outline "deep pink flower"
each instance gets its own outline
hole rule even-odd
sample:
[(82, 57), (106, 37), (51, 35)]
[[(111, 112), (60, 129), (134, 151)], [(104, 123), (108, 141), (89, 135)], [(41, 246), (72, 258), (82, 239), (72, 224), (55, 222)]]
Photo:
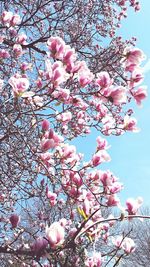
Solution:
[(41, 126), (42, 124), (42, 131), (48, 131), (50, 126), (50, 122), (47, 120), (45, 119), (43, 120)]
[(11, 223), (12, 227), (12, 228), (16, 228), (17, 227), (20, 220), (20, 217), (16, 214), (12, 214), (9, 219)]

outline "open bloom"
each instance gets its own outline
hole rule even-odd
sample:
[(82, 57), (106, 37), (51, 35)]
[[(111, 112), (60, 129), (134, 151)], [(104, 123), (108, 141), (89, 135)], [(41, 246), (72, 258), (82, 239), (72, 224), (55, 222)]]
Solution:
[(64, 227), (62, 227), (62, 225), (58, 222), (54, 222), (50, 227), (46, 226), (46, 237), (48, 240), (52, 248), (56, 248), (58, 246), (62, 245), (64, 241), (65, 234)]
[(126, 103), (126, 89), (124, 87), (120, 86), (121, 87), (113, 88), (112, 88), (109, 95), (108, 94), (108, 99), (115, 105), (119, 105), (125, 103)]
[(139, 208), (142, 204), (143, 200), (140, 196), (139, 198), (135, 199), (131, 198), (127, 199), (126, 204), (127, 207), (126, 210), (127, 211), (129, 215), (135, 215), (137, 212)]
[(17, 74), (13, 76), (8, 80), (10, 81), (8, 81), (11, 86), (12, 86), (13, 92), (15, 96), (19, 96), (20, 95), (24, 92), (29, 88), (29, 82), (27, 78), (25, 77), (20, 76), (22, 75), (17, 75)]
[(126, 57), (127, 63), (128, 64), (132, 64), (130, 63), (138, 65), (142, 61), (145, 59), (145, 55), (144, 55), (143, 51), (137, 48), (133, 48), (133, 50), (131, 47), (127, 47), (124, 52)]
[(141, 105), (142, 100), (144, 100), (147, 96), (147, 86), (143, 86), (139, 87), (135, 92), (132, 92), (134, 98), (137, 104), (137, 105)]
[(94, 167), (99, 165), (100, 164), (104, 162), (107, 162), (111, 160), (111, 159), (108, 153), (104, 150), (101, 150), (99, 151), (95, 154), (93, 155), (92, 160), (92, 164)]

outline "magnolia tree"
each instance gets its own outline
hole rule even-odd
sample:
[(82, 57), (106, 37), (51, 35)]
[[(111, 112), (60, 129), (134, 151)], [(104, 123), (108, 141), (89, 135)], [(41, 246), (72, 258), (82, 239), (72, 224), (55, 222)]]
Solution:
[[(22, 266), (67, 267), (71, 266), (82, 267), (116, 266), (122, 259), (135, 250), (135, 245), (133, 240), (124, 234), (112, 238), (109, 234), (110, 229), (119, 221), (140, 217), (137, 213), (142, 203), (141, 198), (127, 200), (125, 208), (121, 204), (117, 194), (124, 187), (110, 170), (102, 171), (98, 166), (111, 160), (108, 151), (109, 146), (104, 136), (119, 135), (129, 131), (138, 132), (137, 121), (133, 116), (132, 101), (139, 105), (147, 95), (146, 86), (141, 85), (143, 74), (140, 65), (145, 58), (143, 52), (134, 46), (135, 39), (124, 41), (116, 33), (122, 18), (127, 16), (127, 9), (131, 6), (137, 12), (140, 8), (139, 2), (132, 0), (73, 0), (46, 1), (35, 0), (11, 1), (7, 0), (0, 3), (1, 10), (0, 23), (0, 88), (1, 130), (0, 134), (1, 146), (0, 215), (0, 258), (1, 266)], [(99, 132), (95, 144), (95, 153), (89, 157), (89, 161), (85, 163), (83, 154), (77, 152), (76, 147), (70, 143), (72, 139), (89, 134), (93, 127)], [(118, 210), (118, 217), (113, 217), (113, 207)]]

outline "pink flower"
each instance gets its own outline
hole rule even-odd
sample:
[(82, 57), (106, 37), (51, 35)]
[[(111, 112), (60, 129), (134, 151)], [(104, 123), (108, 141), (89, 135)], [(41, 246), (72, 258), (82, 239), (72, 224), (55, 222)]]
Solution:
[(122, 249), (128, 254), (129, 254), (135, 251), (135, 245), (134, 241), (130, 238), (126, 237), (126, 239), (125, 237), (122, 243)]
[(48, 191), (47, 194), (47, 196), (50, 201), (51, 206), (54, 206), (57, 202), (57, 194), (50, 191)]
[(50, 227), (46, 226), (46, 237), (48, 240), (52, 248), (54, 249), (58, 246), (62, 245), (64, 241), (65, 234), (64, 227), (63, 228), (59, 222), (54, 222)]
[(139, 208), (142, 204), (143, 201), (141, 197), (140, 197), (136, 199), (129, 198), (126, 202), (126, 207), (127, 205), (126, 211), (127, 211), (129, 215), (135, 215), (137, 212)]
[(131, 117), (130, 118), (127, 114), (124, 118), (124, 125), (123, 129), (126, 130), (134, 132), (139, 132), (139, 128), (137, 128), (136, 124), (137, 126), (137, 120), (135, 118)]
[(102, 262), (101, 253), (99, 252), (94, 252), (92, 256), (93, 257), (88, 257), (85, 262), (85, 267), (101, 267), (102, 266)]
[(12, 228), (16, 228), (17, 227), (20, 220), (20, 217), (16, 214), (12, 214), (9, 219), (11, 223), (12, 227)]
[(111, 160), (111, 159), (108, 153), (104, 150), (101, 150), (99, 151), (95, 154), (93, 155), (92, 160), (92, 166), (94, 166), (95, 167), (104, 162), (107, 162)]
[(48, 151), (46, 150), (53, 149), (55, 147), (55, 143), (53, 139), (44, 139), (46, 140), (42, 140), (41, 145), (41, 149), (44, 151)]
[(0, 52), (0, 58), (5, 59), (10, 57), (10, 55), (8, 51), (4, 49), (1, 49)]
[(21, 33), (17, 36), (16, 41), (16, 42), (20, 44), (25, 45), (27, 44), (26, 39), (27, 41), (27, 35), (25, 33)]
[(50, 126), (50, 122), (49, 121), (45, 119), (46, 120), (43, 120), (41, 125), (42, 127), (42, 131), (48, 131)]
[(20, 16), (18, 14), (14, 14), (10, 22), (11, 26), (15, 26), (19, 24), (20, 24), (21, 20)]
[(140, 87), (136, 90), (137, 91), (132, 92), (134, 98), (137, 104), (137, 105), (141, 105), (141, 101), (147, 97), (147, 86), (142, 86)]
[(118, 206), (120, 203), (120, 201), (118, 197), (114, 194), (112, 196), (111, 194), (108, 198), (107, 202), (106, 202), (109, 207), (114, 206)]
[(43, 254), (44, 251), (48, 245), (48, 241), (45, 239), (41, 237), (39, 237), (39, 239), (38, 237), (32, 245), (31, 244), (32, 252), (33, 250), (35, 254)]
[(110, 93), (108, 93), (108, 98), (110, 101), (111, 102), (115, 105), (119, 105), (125, 103), (126, 103), (126, 89), (123, 87), (122, 86), (115, 88), (111, 89)]
[(97, 150), (104, 150), (109, 148), (107, 140), (102, 138), (101, 136), (98, 136), (96, 140), (98, 144), (97, 146)]
[(135, 248), (135, 244), (133, 240), (130, 238), (126, 237), (124, 238), (123, 236), (119, 236), (115, 239), (116, 238), (112, 238), (112, 241), (116, 247), (122, 249), (128, 254), (134, 252)]
[(72, 115), (70, 111), (67, 111), (57, 116), (57, 118), (58, 120), (66, 123), (70, 121), (72, 119)]
[(133, 49), (129, 47), (127, 47), (124, 52), (126, 57), (127, 62), (128, 64), (130, 63), (138, 65), (142, 61), (145, 59), (145, 55), (144, 55), (143, 51), (137, 48), (133, 48)]
[(10, 12), (4, 11), (2, 14), (1, 19), (2, 23), (8, 27), (10, 26), (10, 21), (12, 20), (13, 14), (14, 13)]
[(113, 79), (111, 79), (108, 72), (101, 72), (97, 74), (98, 79), (97, 77), (96, 82), (101, 88), (106, 88), (112, 85), (113, 81)]
[(94, 77), (94, 76), (90, 71), (88, 68), (86, 68), (84, 69), (80, 71), (79, 70), (78, 76), (78, 80), (81, 87), (85, 87), (86, 85), (90, 84)]
[(11, 86), (12, 86), (13, 92), (15, 96), (19, 96), (20, 95), (29, 88), (29, 83), (28, 79), (17, 74), (13, 76), (8, 80), (10, 81), (8, 81)]
[(23, 51), (22, 50), (22, 46), (19, 44), (14, 44), (13, 49), (13, 51), (16, 57), (17, 56), (18, 57), (22, 55)]
[(48, 47), (51, 52), (51, 54), (54, 58), (58, 59), (62, 59), (65, 51), (65, 43), (62, 38), (58, 37), (50, 37), (47, 42)]

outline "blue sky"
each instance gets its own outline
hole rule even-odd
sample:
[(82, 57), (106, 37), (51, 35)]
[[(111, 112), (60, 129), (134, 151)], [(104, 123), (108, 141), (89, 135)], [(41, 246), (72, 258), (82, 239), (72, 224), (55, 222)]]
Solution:
[[(109, 150), (112, 159), (110, 163), (106, 163), (102, 168), (109, 169), (117, 176), (124, 185), (124, 190), (121, 192), (120, 197), (123, 205), (127, 198), (131, 197), (135, 197), (142, 196), (144, 200), (144, 205), (150, 205), (150, 101), (148, 96), (147, 100), (143, 101), (143, 107), (134, 109), (136, 112), (134, 116), (138, 119), (138, 126), (142, 130), (138, 133), (129, 133), (122, 135), (124, 136), (107, 138), (111, 147)], [(133, 36), (137, 37), (137, 44), (136, 46), (143, 50), (147, 57), (145, 64), (149, 61), (147, 65), (147, 70), (143, 84), (148, 86), (148, 93), (150, 86), (150, 44), (149, 40), (150, 34), (150, 1), (146, 0), (141, 0), (141, 4), (142, 8), (140, 12), (136, 13), (132, 10), (128, 13), (128, 18), (125, 20), (123, 22), (122, 28), (119, 30), (121, 35), (126, 39), (128, 39)], [(77, 140), (75, 143), (77, 145), (78, 151), (82, 152), (86, 155), (86, 159), (89, 159), (91, 154), (94, 152), (96, 145), (96, 138), (98, 135), (98, 133), (93, 132), (93, 134), (85, 138)]]

